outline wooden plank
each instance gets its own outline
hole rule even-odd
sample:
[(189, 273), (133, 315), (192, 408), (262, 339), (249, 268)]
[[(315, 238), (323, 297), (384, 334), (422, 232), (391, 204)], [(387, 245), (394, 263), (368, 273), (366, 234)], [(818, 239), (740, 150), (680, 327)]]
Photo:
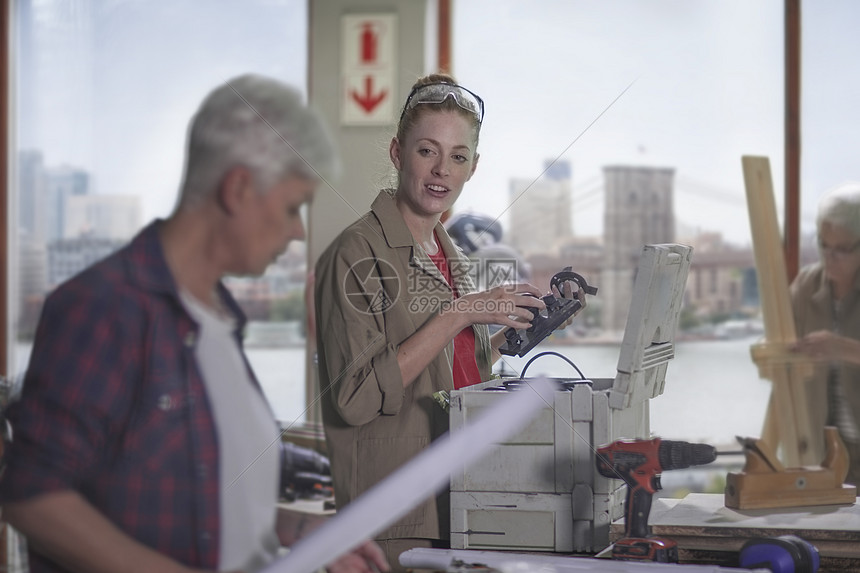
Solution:
[[(668, 498), (654, 498), (649, 520), (653, 535), (673, 539), (679, 544), (680, 563), (702, 563), (737, 566), (738, 549), (750, 538), (775, 537), (788, 534), (797, 535), (817, 546), (821, 557), (820, 573), (827, 571), (860, 571), (860, 505), (824, 506), (759, 510), (734, 510), (723, 505), (724, 496), (720, 494), (689, 494), (683, 500)], [(613, 542), (624, 536), (624, 525), (622, 519), (611, 523), (609, 539)]]
[[(743, 480), (750, 475), (740, 474), (727, 484), (726, 505), (733, 508), (752, 509), (849, 504), (855, 503), (857, 489), (854, 485), (844, 484), (840, 487), (831, 487), (834, 480), (833, 472), (799, 472), (799, 475), (789, 470), (784, 473), (773, 473), (769, 480), (749, 479)], [(797, 489), (794, 485), (798, 479), (815, 478), (811, 488)], [(774, 482), (772, 487), (768, 487), (770, 481)], [(729, 497), (729, 493), (735, 494)]]
[[(750, 538), (775, 537), (788, 534), (797, 535), (817, 546), (821, 557), (821, 571), (860, 571), (860, 504), (759, 510), (734, 510), (723, 505), (723, 494), (689, 494), (682, 500), (659, 498), (654, 500), (649, 520), (653, 535), (673, 539), (679, 544), (680, 563), (700, 563), (736, 565), (739, 548)], [(611, 524), (610, 540), (614, 541), (624, 536), (623, 519)]]
[(776, 364), (784, 363), (797, 364), (805, 364), (817, 362), (826, 362), (830, 360), (824, 357), (817, 359), (812, 358), (804, 354), (791, 351), (790, 344), (782, 342), (768, 342), (764, 343), (758, 343), (751, 346), (751, 355), (753, 359), (757, 364), (761, 363), (766, 367)]
[(738, 531), (752, 529), (806, 531), (818, 538), (851, 541), (858, 544), (857, 549), (860, 553), (860, 506), (856, 503), (848, 505), (829, 505), (772, 509), (737, 510), (725, 507), (723, 494), (693, 493), (676, 503), (657, 512), (652, 512), (649, 521), (652, 526), (674, 528), (680, 534), (683, 529), (716, 535), (723, 531), (731, 535), (741, 535)]
[[(745, 542), (754, 537), (776, 537), (788, 534), (785, 530), (763, 529), (754, 532), (744, 531), (741, 536), (727, 537), (670, 534), (665, 531), (653, 534), (670, 538), (678, 543), (680, 547), (689, 550), (704, 550), (737, 552), (741, 549)], [(821, 555), (825, 556), (856, 559), (860, 559), (860, 550), (857, 543), (852, 541), (836, 541), (828, 539), (815, 539), (807, 532), (803, 532), (804, 539), (815, 545)]]
[[(744, 156), (742, 160), (760, 296), (767, 343), (784, 344), (796, 342), (796, 332), (790, 299), (785, 261), (775, 205), (769, 160), (765, 157)], [(812, 445), (819, 442), (819, 436), (813, 436), (808, 406), (805, 399), (805, 380), (811, 375), (811, 365), (777, 362), (759, 363), (760, 374), (772, 381), (773, 386), (762, 438), (774, 452), (780, 452), (784, 464), (789, 467), (818, 464), (822, 461), (815, 458), (821, 455)], [(778, 431), (773, 436), (773, 427)]]

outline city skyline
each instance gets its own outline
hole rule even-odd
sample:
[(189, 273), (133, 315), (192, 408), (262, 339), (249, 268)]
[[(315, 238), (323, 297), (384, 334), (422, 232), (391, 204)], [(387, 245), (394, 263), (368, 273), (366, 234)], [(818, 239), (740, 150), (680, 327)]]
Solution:
[[(85, 235), (102, 238), (119, 239), (130, 239), (144, 223), (140, 207), (142, 196), (93, 192), (92, 173), (65, 162), (55, 166), (43, 163), (41, 151), (32, 149), (23, 150), (19, 151), (18, 171), (19, 181), (19, 229), (38, 239), (41, 233), (35, 233), (28, 216), (35, 218), (41, 214), (35, 207), (39, 194), (47, 194), (49, 206), (41, 211), (53, 212), (51, 229), (46, 240), (77, 238)], [(569, 161), (546, 159), (544, 165), (555, 172), (536, 182), (526, 179), (510, 178), (507, 186), (509, 197), (513, 200), (530, 190), (540, 195), (540, 204), (521, 204), (516, 224), (523, 228), (540, 226), (539, 233), (544, 239), (548, 231), (557, 235), (551, 245), (547, 243), (547, 248), (554, 249), (567, 238), (595, 239), (602, 243), (603, 233), (582, 235), (572, 228), (573, 215), (566, 223), (559, 215), (558, 206), (541, 210), (548, 201), (563, 198), (562, 210), (570, 211), (575, 190), (570, 186), (571, 168)], [(679, 235), (687, 240), (700, 235), (714, 235), (723, 238), (719, 232), (688, 225), (674, 211), (672, 215), (681, 231)], [(585, 193), (592, 204), (603, 198), (604, 186), (601, 182), (592, 183)], [(50, 190), (50, 179), (72, 179), (77, 185), (63, 191)], [(619, 169), (661, 169), (634, 165), (612, 165), (604, 167), (604, 173)], [(516, 235), (505, 229), (503, 242), (517, 242)], [(37, 184), (33, 178), (39, 172), (48, 181)], [(548, 214), (552, 217), (545, 221), (542, 217)], [(43, 192), (39, 185), (43, 185), (47, 188)]]
[[(610, 5), (543, 0), (527, 6), (512, 0), (454, 2), (453, 73), (488, 101), (478, 170), (457, 204), (457, 211), (479, 211), (510, 220), (502, 201), (510, 179), (540, 180), (545, 159), (561, 158), (573, 165), (573, 227), (578, 235), (600, 235), (603, 216), (596, 189), (607, 164), (674, 168), (677, 174), (679, 221), (695, 229), (720, 232), (736, 245), (750, 242), (740, 163), (742, 153), (770, 156), (777, 201), (781, 204), (783, 137), (782, 2), (774, 0), (760, 2), (696, 0), (622, 1)], [(306, 4), (298, 0), (268, 0), (249, 3), (221, 0), (201, 14), (201, 5), (188, 1), (156, 6), (133, 0), (51, 2), (19, 2), (19, 148), (40, 147), (50, 165), (68, 163), (91, 171), (93, 192), (137, 194), (143, 202), (144, 220), (170, 214), (180, 182), (186, 124), (200, 99), (213, 85), (246, 70), (273, 75), (301, 87), (305, 86), (307, 30)], [(860, 6), (840, 0), (803, 3), (804, 61), (802, 188), (802, 224), (809, 232), (818, 198), (825, 189), (857, 176), (852, 149), (858, 137), (849, 128), (858, 120), (853, 96), (860, 93), (860, 75), (852, 73), (851, 56), (860, 46), (850, 28), (860, 15)], [(387, 142), (376, 142), (380, 149), (379, 180), (387, 179), (390, 169), (383, 152)]]
[[(514, 257), (513, 262), (538, 272), (523, 274), (524, 279), (543, 284), (561, 268), (574, 265), (603, 284), (603, 327), (619, 331), (626, 319), (633, 256), (642, 244), (679, 242), (703, 246), (703, 265), (714, 284), (717, 274), (729, 277), (729, 292), (719, 294), (710, 287), (707, 296), (702, 296), (700, 282), (696, 282), (694, 311), (704, 299), (717, 315), (743, 311), (741, 293), (746, 287), (736, 279), (752, 270), (752, 253), (748, 248), (741, 252), (724, 243), (718, 233), (677, 237), (674, 209), (674, 171), (670, 169), (616, 166), (604, 167), (606, 182), (605, 206), (607, 217), (605, 232), (597, 239), (577, 237), (570, 229), (570, 164), (562, 160), (551, 165), (550, 176), (536, 185), (539, 206), (528, 202), (515, 212), (517, 233), (507, 237), (492, 235), (506, 247), (480, 240), (474, 268), (481, 269), (481, 261), (498, 263), (505, 257)], [(41, 217), (25, 222), (25, 210), (20, 210), (19, 269), (20, 306), (31, 319), (39, 297), (95, 261), (121, 247), (139, 227), (138, 197), (131, 195), (90, 195), (88, 172), (67, 166), (56, 168), (44, 165), (38, 151), (21, 151), (22, 194), (40, 207), (35, 214), (52, 214), (47, 225)], [(228, 282), (236, 297), (245, 301), (254, 316), (267, 315), (270, 300), (304, 288), (307, 269), (307, 253), (298, 242), (261, 277), (231, 278)], [(517, 196), (527, 182), (510, 180), (511, 196)], [(549, 220), (543, 214), (554, 214)]]
[(42, 153), (37, 150), (20, 150), (18, 156), (18, 206), (17, 227), (21, 239), (34, 244), (49, 244), (57, 240), (74, 239), (86, 236), (116, 240), (128, 240), (139, 230), (142, 224), (140, 197), (136, 195), (111, 194), (107, 193), (94, 194), (91, 183), (92, 173), (67, 163), (56, 166), (44, 164)]

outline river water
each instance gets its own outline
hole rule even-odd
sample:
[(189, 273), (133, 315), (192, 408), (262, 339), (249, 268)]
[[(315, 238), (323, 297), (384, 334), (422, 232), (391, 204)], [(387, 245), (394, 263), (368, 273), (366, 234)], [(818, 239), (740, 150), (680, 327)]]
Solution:
[[(677, 343), (675, 357), (668, 365), (664, 393), (651, 401), (651, 430), (654, 435), (668, 439), (680, 439), (735, 447), (735, 436), (760, 436), (771, 383), (758, 377), (757, 370), (750, 357), (749, 349), (755, 337), (729, 340), (705, 341), (686, 341)], [(247, 354), (277, 416), (286, 426), (305, 420), (305, 349), (301, 345), (277, 348), (249, 347)], [(546, 344), (539, 347), (523, 358), (504, 357), (504, 375), (519, 374), (529, 359), (539, 352), (556, 351), (573, 361), (587, 378), (610, 378), (615, 376), (619, 352), (619, 344), (553, 345)], [(554, 356), (544, 356), (529, 365), (527, 377), (543, 374), (549, 376), (579, 378), (574, 369), (562, 359)], [(15, 365), (27, 364), (31, 345), (19, 343), (16, 348)]]
[[(727, 340), (677, 342), (674, 359), (669, 362), (663, 394), (650, 401), (651, 430), (653, 435), (669, 439), (678, 439), (730, 446), (737, 450), (736, 436), (760, 436), (771, 386), (769, 381), (760, 379), (755, 365), (750, 357), (750, 345), (756, 342), (757, 337)], [(616, 344), (540, 347), (536, 351), (555, 350), (573, 361), (587, 378), (610, 378), (615, 376), (620, 347)], [(541, 373), (552, 376), (579, 377), (573, 368), (560, 358), (546, 355), (530, 365), (526, 373), (530, 377)], [(504, 358), (519, 373), (531, 355), (521, 358)]]

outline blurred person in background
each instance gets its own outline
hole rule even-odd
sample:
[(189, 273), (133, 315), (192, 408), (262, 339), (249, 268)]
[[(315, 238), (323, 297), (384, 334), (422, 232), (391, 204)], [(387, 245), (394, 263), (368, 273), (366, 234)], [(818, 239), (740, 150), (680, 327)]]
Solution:
[(455, 214), (445, 221), (445, 228), (454, 243), (470, 260), (473, 280), (477, 290), (486, 290), (503, 284), (528, 282), (530, 278), (530, 266), (520, 254), (511, 246), (502, 241), (503, 229), (498, 220), (485, 214), (467, 212)]
[[(793, 350), (808, 356), (816, 362), (814, 383), (807, 386), (813, 426), (823, 438), (823, 426), (830, 425), (837, 427), (852, 459), (846, 483), (860, 485), (860, 370), (860, 182), (842, 184), (824, 196), (819, 205), (817, 220), (817, 231), (820, 260), (801, 270), (791, 285), (790, 290), (798, 338)], [(822, 441), (819, 445), (820, 457), (824, 457)]]

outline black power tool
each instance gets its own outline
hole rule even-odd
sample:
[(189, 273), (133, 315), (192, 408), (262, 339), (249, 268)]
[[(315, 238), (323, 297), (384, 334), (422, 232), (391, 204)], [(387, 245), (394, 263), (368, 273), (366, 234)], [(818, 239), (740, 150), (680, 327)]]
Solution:
[[(509, 328), (505, 331), (506, 340), (499, 349), (502, 354), (522, 357), (577, 312), (584, 304), (577, 298), (580, 287), (586, 294), (595, 295), (598, 291), (597, 287), (588, 285), (584, 277), (567, 267), (553, 276), (550, 282), (550, 287), (556, 287), (561, 296), (557, 297), (552, 294), (548, 294), (542, 297), (546, 307), (545, 311), (539, 312), (537, 307), (528, 307), (535, 315), (528, 328), (519, 329)], [(567, 281), (576, 283), (578, 288), (573, 289), (573, 298), (565, 298), (563, 287)]]
[(333, 495), (331, 472), (329, 459), (313, 450), (288, 442), (280, 442), (281, 464), (280, 489), (282, 498), (288, 501), (299, 499), (325, 498)]

